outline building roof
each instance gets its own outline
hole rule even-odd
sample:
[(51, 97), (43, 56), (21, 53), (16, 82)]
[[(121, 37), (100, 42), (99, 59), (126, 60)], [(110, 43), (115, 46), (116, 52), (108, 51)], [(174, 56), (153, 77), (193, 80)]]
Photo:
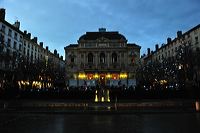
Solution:
[(134, 43), (128, 43), (127, 46), (130, 47), (137, 47), (141, 48), (142, 47)]
[(200, 28), (200, 24), (198, 24), (198, 25), (189, 30), (182, 35), (184, 35), (189, 33), (199, 28)]
[(71, 44), (65, 47), (66, 48), (73, 48), (78, 47), (78, 44)]
[(81, 40), (97, 40), (99, 38), (103, 38), (101, 37), (111, 40), (121, 40), (121, 39), (125, 41), (127, 41), (125, 37), (121, 34), (118, 33), (120, 32), (108, 32), (104, 31), (106, 32), (85, 32), (87, 33), (83, 35), (78, 39)]
[(1, 22), (8, 26), (14, 30), (18, 32), (23, 35), (24, 34), (20, 29), (16, 28), (16, 27), (5, 20), (0, 20), (0, 22)]

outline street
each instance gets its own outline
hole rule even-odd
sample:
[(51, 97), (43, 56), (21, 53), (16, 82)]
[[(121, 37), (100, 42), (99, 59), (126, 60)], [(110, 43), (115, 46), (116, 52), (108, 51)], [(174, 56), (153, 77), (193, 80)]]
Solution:
[(15, 132), (24, 133), (68, 133), (66, 132), (73, 133), (95, 133), (132, 133), (130, 132), (137, 133), (194, 133), (200, 131), (200, 114), (198, 113), (149, 113), (141, 114), (143, 113), (129, 114), (118, 114), (113, 115), (107, 114), (99, 115), (91, 114), (93, 115), (87, 114), (44, 114), (24, 113), (26, 114), (20, 113), (0, 113), (0, 133), (11, 133)]

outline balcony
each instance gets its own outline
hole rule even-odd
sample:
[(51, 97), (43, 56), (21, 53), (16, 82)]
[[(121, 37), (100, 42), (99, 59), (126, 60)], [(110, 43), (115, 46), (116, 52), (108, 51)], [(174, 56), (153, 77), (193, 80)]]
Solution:
[(97, 69), (108, 69), (108, 65), (105, 63), (99, 63), (97, 67), (99, 68)]
[(117, 62), (115, 62), (111, 64), (110, 67), (111, 69), (115, 69), (120, 68), (120, 64)]
[(89, 63), (85, 65), (85, 69), (94, 69), (95, 68), (95, 64), (92, 62), (87, 62)]

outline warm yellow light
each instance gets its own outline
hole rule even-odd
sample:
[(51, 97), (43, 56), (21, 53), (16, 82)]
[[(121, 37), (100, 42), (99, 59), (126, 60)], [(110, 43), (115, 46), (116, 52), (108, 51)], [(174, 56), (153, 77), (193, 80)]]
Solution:
[(26, 81), (26, 84), (29, 85), (29, 81)]
[(120, 76), (121, 79), (123, 79), (127, 78), (127, 74), (125, 73), (121, 73)]
[(79, 73), (78, 78), (81, 79), (85, 79), (86, 77), (87, 76), (83, 73)]
[(167, 81), (165, 80), (160, 80), (160, 84), (162, 85), (167, 83)]
[(87, 78), (90, 80), (93, 79), (94, 75), (92, 74), (87, 74)]
[(110, 79), (111, 78), (111, 74), (107, 74), (106, 77), (106, 78)]
[(107, 102), (110, 102), (109, 91), (108, 89), (107, 92), (107, 96), (108, 98)]
[(104, 102), (104, 97), (101, 97), (101, 101)]
[(100, 76), (96, 73), (94, 76), (94, 78), (98, 79), (99, 77)]
[(95, 102), (98, 102), (97, 89), (95, 92)]

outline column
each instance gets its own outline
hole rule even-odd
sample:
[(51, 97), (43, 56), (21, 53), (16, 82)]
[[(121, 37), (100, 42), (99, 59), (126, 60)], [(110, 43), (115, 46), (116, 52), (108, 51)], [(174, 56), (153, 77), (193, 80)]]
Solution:
[(120, 68), (122, 67), (122, 63), (121, 60), (122, 62), (122, 57), (121, 56), (122, 52), (119, 52), (120, 56), (119, 54), (119, 58)]
[(98, 52), (96, 52), (95, 55), (95, 66), (97, 69), (98, 63)]
[(84, 65), (84, 69), (86, 66), (86, 53), (84, 51), (84, 63), (83, 61)]
[(107, 59), (108, 69), (110, 66), (110, 52), (108, 52), (107, 57), (108, 55)]

